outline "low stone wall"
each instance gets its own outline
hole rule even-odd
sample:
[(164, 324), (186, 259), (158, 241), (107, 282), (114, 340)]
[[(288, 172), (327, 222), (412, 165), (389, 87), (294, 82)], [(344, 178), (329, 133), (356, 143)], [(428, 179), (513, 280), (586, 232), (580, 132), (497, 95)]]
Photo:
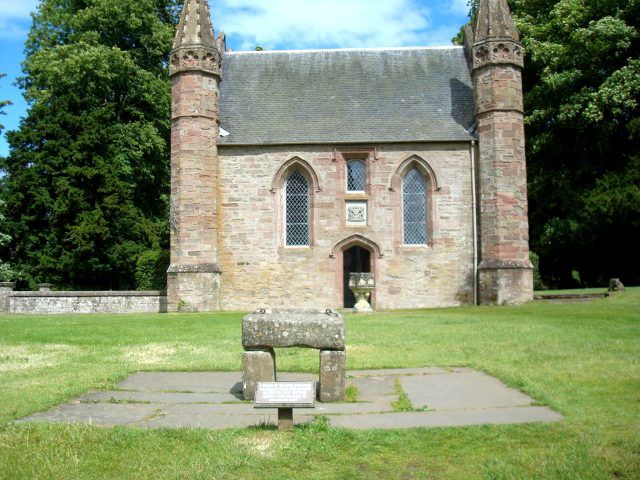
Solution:
[(167, 311), (167, 296), (165, 291), (52, 291), (46, 287), (41, 287), (41, 291), (13, 291), (11, 284), (0, 284), (0, 307), (2, 312), (17, 314), (96, 314), (153, 313), (163, 313)]

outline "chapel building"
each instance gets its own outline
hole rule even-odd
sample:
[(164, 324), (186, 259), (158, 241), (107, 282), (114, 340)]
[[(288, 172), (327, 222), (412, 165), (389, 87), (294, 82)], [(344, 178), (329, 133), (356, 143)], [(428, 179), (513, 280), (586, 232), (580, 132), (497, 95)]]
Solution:
[(168, 273), (169, 311), (253, 310), (258, 307), (317, 308), (353, 307), (354, 297), (346, 285), (351, 272), (373, 272), (377, 285), (370, 302), (375, 309), (390, 309), (485, 304), (518, 304), (532, 299), (532, 272), (529, 257), (526, 176), (521, 75), (524, 55), (505, 0), (480, 0), (477, 24), (466, 29), (465, 47), (228, 52), (223, 34), (215, 38), (207, 0), (186, 0), (170, 59), (172, 85), (171, 264)]

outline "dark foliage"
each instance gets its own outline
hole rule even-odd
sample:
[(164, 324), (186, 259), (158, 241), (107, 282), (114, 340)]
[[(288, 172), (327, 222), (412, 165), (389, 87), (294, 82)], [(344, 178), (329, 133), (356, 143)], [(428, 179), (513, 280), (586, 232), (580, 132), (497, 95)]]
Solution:
[(23, 274), (22, 283), (51, 282), (63, 288), (134, 288), (137, 259), (140, 254), (154, 248), (166, 248), (168, 243), (168, 208), (170, 87), (166, 64), (177, 19), (178, 0), (43, 0), (36, 14), (26, 46), (27, 56), (21, 83), (30, 108), (18, 131), (8, 133), (11, 154), (1, 163), (5, 174), (1, 186), (1, 197), (6, 203), (6, 218), (2, 227), (13, 239), (8, 247), (13, 265)]

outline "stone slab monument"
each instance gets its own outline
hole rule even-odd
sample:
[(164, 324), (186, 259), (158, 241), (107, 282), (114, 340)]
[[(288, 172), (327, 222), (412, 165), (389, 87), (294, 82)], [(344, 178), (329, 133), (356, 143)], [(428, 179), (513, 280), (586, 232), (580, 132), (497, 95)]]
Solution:
[(346, 385), (345, 375), (346, 365), (346, 354), (344, 320), (340, 314), (331, 310), (322, 311), (316, 310), (271, 310), (261, 309), (244, 317), (242, 331), (242, 341), (244, 349), (243, 360), (243, 392), (245, 400), (254, 400), (258, 382), (275, 382), (277, 378), (276, 367), (275, 348), (306, 347), (320, 350), (319, 400), (325, 402), (344, 401)]

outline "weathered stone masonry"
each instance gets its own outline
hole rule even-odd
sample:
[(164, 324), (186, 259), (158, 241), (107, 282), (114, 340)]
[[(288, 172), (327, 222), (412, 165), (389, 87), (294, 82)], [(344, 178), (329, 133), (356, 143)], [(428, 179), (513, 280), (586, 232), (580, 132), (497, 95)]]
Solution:
[(43, 284), (38, 291), (14, 291), (15, 283), (11, 282), (1, 282), (0, 287), (0, 313), (52, 315), (59, 314), (100, 314), (159, 313), (167, 312), (167, 296), (165, 291), (52, 291), (50, 284)]
[[(528, 257), (527, 200), (521, 77), (522, 51), (505, 0), (480, 0), (476, 31), (467, 30), (466, 48), (307, 51), (303, 52), (226, 52), (223, 35), (215, 39), (207, 0), (186, 0), (171, 58), (173, 90), (172, 120), (171, 265), (168, 274), (169, 311), (244, 310), (265, 307), (343, 308), (344, 304), (343, 256), (349, 247), (360, 246), (369, 256), (377, 287), (371, 300), (376, 309), (448, 306), (472, 303), (476, 283), (474, 244), (479, 244), (478, 292), (482, 303), (521, 303), (532, 298), (531, 266)], [(302, 247), (285, 246), (284, 185), (294, 169), (300, 172), (311, 188), (310, 244)], [(426, 181), (427, 244), (406, 246), (403, 241), (403, 177), (414, 166)], [(366, 164), (366, 189), (362, 192), (346, 192), (346, 163), (355, 157)], [(366, 208), (366, 222), (356, 227), (346, 221), (346, 203), (355, 201)], [(472, 162), (475, 158), (477, 195), (474, 199)], [(473, 209), (477, 209), (478, 230), (474, 232)]]
[(171, 181), (171, 265), (168, 271), (168, 298), (170, 311), (208, 311), (219, 310), (220, 273), (217, 256), (218, 248), (218, 156), (216, 147), (218, 135), (218, 84), (220, 77), (220, 55), (213, 36), (208, 5), (198, 0), (190, 0), (185, 3), (183, 14), (171, 54), (170, 67), (172, 82), (172, 142)]
[[(471, 49), (476, 103), (477, 132), (479, 138), (480, 230), (481, 262), (479, 268), (479, 290), (481, 303), (521, 303), (532, 299), (532, 267), (529, 258), (526, 173), (523, 102), (521, 71), (523, 67), (523, 52), (505, 0), (489, 0), (481, 3)], [(468, 44), (471, 34), (467, 32)]]
[[(407, 308), (449, 306), (472, 303), (472, 202), (468, 144), (408, 144), (379, 146), (377, 159), (367, 159), (370, 175), (370, 187), (367, 193), (352, 195), (368, 201), (369, 224), (363, 227), (345, 227), (344, 200), (352, 196), (344, 191), (344, 160), (334, 160), (334, 150), (326, 146), (307, 146), (294, 149), (279, 147), (220, 147), (223, 226), (221, 232), (220, 264), (224, 279), (221, 288), (222, 309), (251, 309), (258, 305), (272, 307), (294, 305), (305, 308), (343, 308), (342, 249), (336, 247), (342, 240), (357, 236), (353, 242), (367, 246), (359, 238), (367, 239), (375, 245), (372, 263), (378, 286), (373, 299), (375, 308)], [(291, 158), (300, 158), (312, 165), (319, 182), (313, 193), (313, 235), (311, 247), (285, 247), (281, 226), (282, 214), (281, 189), (270, 190), (279, 167)], [(436, 190), (434, 178), (429, 187), (432, 220), (430, 224), (431, 242), (424, 246), (402, 245), (401, 216), (401, 190), (391, 186), (393, 175), (406, 159), (427, 161), (437, 176), (440, 188)]]

